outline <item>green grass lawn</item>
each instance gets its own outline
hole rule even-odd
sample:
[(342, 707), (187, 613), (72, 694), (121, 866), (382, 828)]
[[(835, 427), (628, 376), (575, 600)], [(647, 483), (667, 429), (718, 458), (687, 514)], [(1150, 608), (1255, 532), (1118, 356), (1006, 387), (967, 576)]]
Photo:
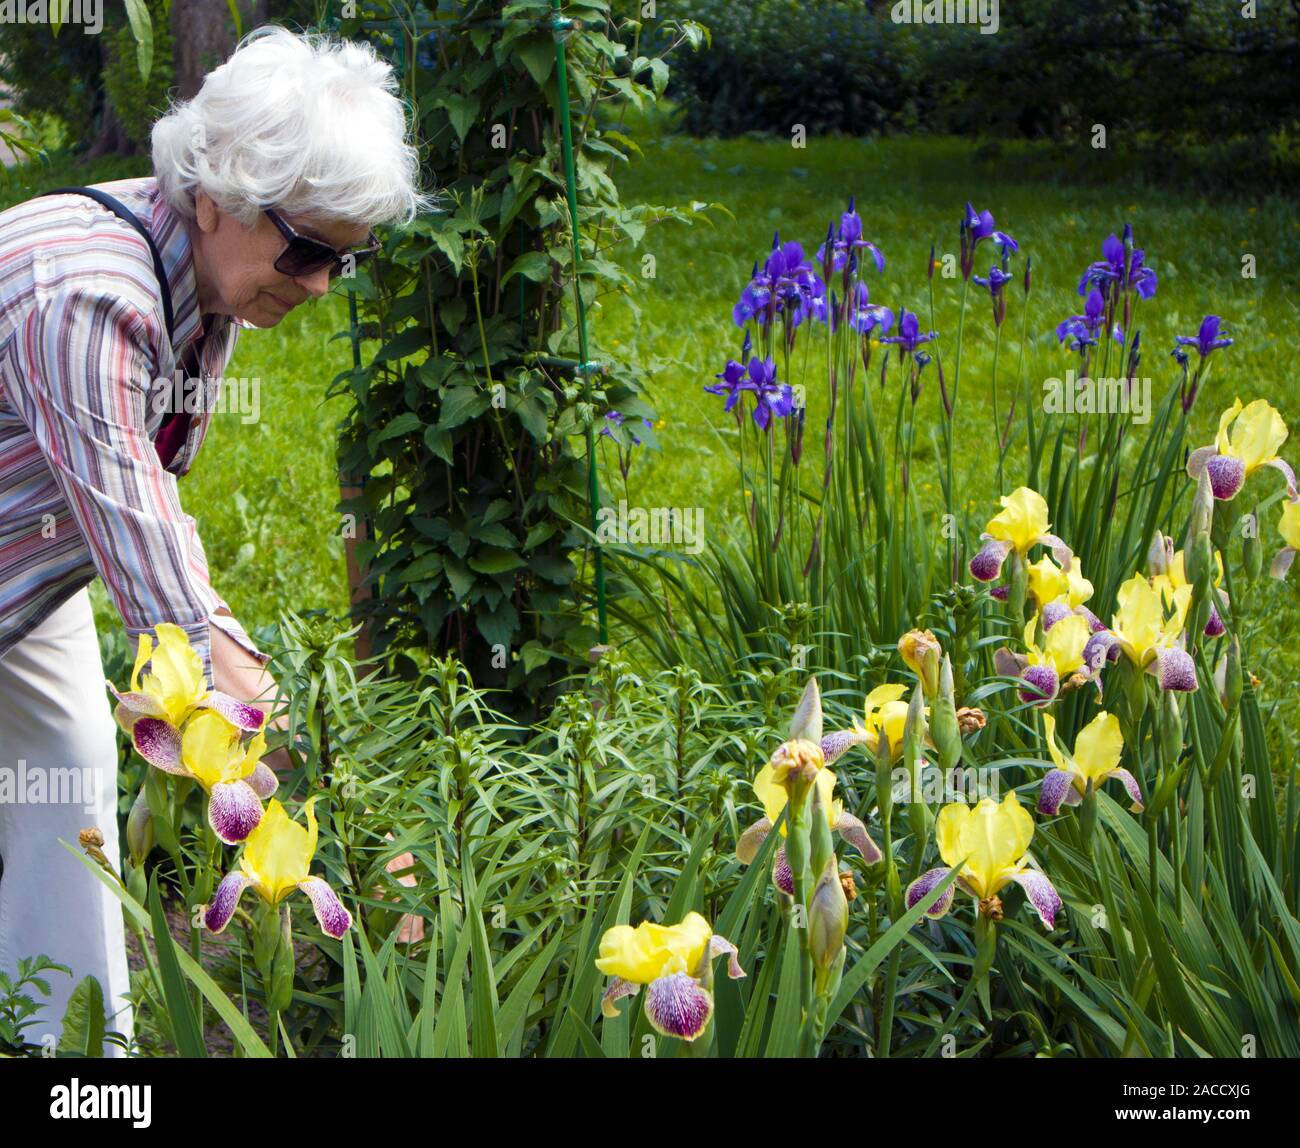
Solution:
[[(1221, 314), (1237, 344), (1217, 353), (1194, 415), (1193, 446), (1212, 442), (1220, 411), (1236, 397), (1269, 399), (1295, 429), (1283, 454), (1300, 466), (1300, 397), (1291, 381), (1291, 355), (1300, 335), (1295, 289), (1300, 230), (1292, 201), (1274, 198), (1220, 202), (1156, 187), (1075, 183), (1045, 174), (1039, 151), (1012, 148), (997, 165), (978, 159), (973, 145), (953, 139), (813, 140), (801, 151), (782, 141), (747, 138), (705, 141), (660, 134), (640, 141), (646, 153), (617, 176), (626, 202), (679, 203), (697, 200), (723, 204), (735, 218), (714, 212), (715, 224), (652, 228), (642, 247), (656, 256), (656, 275), (635, 298), (641, 314), (619, 300), (595, 312), (592, 325), (597, 346), (633, 356), (653, 372), (661, 449), (634, 460), (628, 486), (633, 504), (706, 508), (708, 526), (739, 521), (733, 421), (703, 387), (741, 347), (730, 312), (756, 260), (765, 257), (774, 233), (802, 242), (810, 257), (854, 193), (868, 237), (887, 254), (885, 272), (869, 277), (872, 301), (920, 311), (923, 327), (936, 329), (951, 379), (962, 280), (935, 278), (935, 321), (929, 323), (926, 272), (931, 242), (939, 255), (957, 250), (958, 224), (965, 200), (993, 212), (999, 225), (1020, 241), (1000, 356), (1001, 406), (1019, 379), (1023, 258), (1031, 255), (1034, 269), (1025, 374), (1036, 399), (1046, 378), (1060, 377), (1077, 358), (1057, 346), (1056, 322), (1083, 309), (1076, 289), (1082, 269), (1099, 257), (1102, 239), (1128, 222), (1159, 276), (1159, 291), (1137, 316), (1144, 351), (1139, 376), (1150, 376), (1153, 406), (1180, 378), (1170, 354), (1176, 334), (1195, 334), (1205, 313)], [(957, 427), (958, 468), (980, 523), (996, 509), (991, 375), (993, 341), (988, 296), (971, 285)], [(1257, 592), (1257, 608), (1274, 618), (1278, 656), (1259, 659), (1278, 676), (1269, 698), (1288, 697), (1297, 685), (1300, 579), (1268, 584)], [(816, 468), (807, 485), (820, 479), (825, 376), (809, 375), (806, 456)], [(919, 405), (936, 450), (942, 413), (933, 366)], [(916, 477), (932, 506), (939, 504), (938, 469), (934, 456), (918, 462)], [(1241, 497), (1263, 500), (1281, 489), (1281, 477), (1270, 469), (1253, 478)], [(1279, 546), (1276, 504), (1264, 517), (1263, 534), (1269, 555)], [(1007, 488), (1023, 481), (1023, 463), (1008, 463)], [(986, 275), (994, 250), (985, 243), (975, 272)], [(1257, 278), (1242, 278), (1244, 254), (1255, 255)], [(623, 488), (610, 453), (605, 472), (618, 492)]]
[[(703, 387), (740, 348), (730, 312), (755, 260), (766, 255), (774, 231), (803, 243), (810, 256), (854, 192), (869, 237), (889, 259), (884, 274), (870, 278), (873, 301), (920, 311), (928, 328), (925, 273), (931, 242), (940, 254), (956, 251), (958, 218), (967, 198), (1015, 236), (1034, 264), (1026, 371), (1033, 393), (1072, 362), (1054, 338), (1056, 321), (1081, 309), (1075, 285), (1107, 234), (1130, 222), (1160, 280), (1158, 296), (1140, 310), (1144, 374), (1151, 377), (1155, 402), (1178, 379), (1169, 353), (1175, 334), (1193, 334), (1207, 311), (1222, 315), (1238, 343), (1217, 358), (1196, 413), (1195, 443), (1211, 441), (1219, 411), (1234, 398), (1268, 397), (1298, 432), (1286, 455), (1300, 465), (1300, 398), (1290, 380), (1290, 357), (1300, 335), (1296, 290), (1300, 227), (1291, 201), (1275, 198), (1222, 202), (1163, 188), (1052, 177), (1032, 149), (1009, 149), (999, 162), (978, 159), (974, 145), (957, 140), (813, 140), (802, 150), (776, 139), (699, 140), (633, 128), (646, 154), (615, 174), (627, 203), (718, 202), (714, 225), (655, 227), (628, 261), (653, 253), (657, 275), (638, 292), (639, 318), (623, 300), (608, 301), (589, 315), (594, 347), (634, 357), (652, 372), (662, 450), (636, 458), (630, 476), (629, 497), (641, 505), (707, 507), (710, 527), (724, 526), (737, 512), (733, 425)], [(322, 400), (330, 379), (349, 362), (346, 340), (328, 341), (347, 321), (343, 299), (331, 297), (292, 313), (276, 330), (244, 332), (228, 374), (260, 379), (261, 420), (246, 426), (233, 414), (218, 417), (193, 471), (181, 484), (183, 503), (198, 521), (216, 584), (246, 626), (270, 624), (282, 607), (344, 609), (348, 594), (335, 503), (334, 429), (343, 407)], [(971, 290), (958, 425), (958, 459), (981, 520), (993, 507), (991, 380), (992, 344), (987, 298)], [(1299, 578), (1261, 590), (1258, 605), (1278, 618), (1275, 633), (1281, 657), (1261, 661), (1276, 668), (1278, 694), (1296, 686)], [(949, 364), (955, 347), (960, 281), (935, 278), (937, 345)], [(39, 187), (111, 179), (148, 170), (143, 161), (111, 161), (87, 170), (58, 165), (36, 181)], [(1018, 383), (1022, 298), (1018, 284), (1012, 287), (1001, 355), (1003, 394)], [(808, 457), (819, 466), (819, 383), (809, 378)], [(942, 413), (932, 367), (920, 405), (934, 436)], [(1264, 497), (1278, 489), (1275, 471), (1253, 478), (1245, 496)], [(918, 464), (917, 481), (937, 500), (937, 469), (931, 459)], [(1269, 552), (1278, 544), (1275, 507), (1263, 524)], [(622, 489), (612, 456), (606, 459), (606, 487)], [(1242, 278), (1244, 254), (1256, 256), (1257, 278)], [(0, 204), (22, 198), (13, 186), (0, 189)], [(977, 271), (986, 274), (992, 251), (985, 245)], [(114, 617), (100, 597), (101, 619)]]

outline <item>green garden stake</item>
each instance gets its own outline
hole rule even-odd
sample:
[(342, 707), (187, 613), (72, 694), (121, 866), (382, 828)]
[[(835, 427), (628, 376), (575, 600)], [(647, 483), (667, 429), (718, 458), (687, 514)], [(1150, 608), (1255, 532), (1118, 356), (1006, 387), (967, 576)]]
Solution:
[[(589, 363), (585, 311), (581, 295), (580, 280), (581, 263), (577, 198), (564, 36), (560, 34), (574, 26), (575, 22), (561, 15), (561, 0), (553, 0), (558, 86), (566, 177), (567, 198), (571, 222), (575, 306), (579, 341), (579, 361), (585, 366)], [(600, 495), (594, 427), (589, 419), (585, 432), (588, 459), (589, 509), (592, 534), (596, 533)], [(608, 639), (607, 608), (602, 548), (598, 538), (594, 545), (594, 563), (600, 644), (604, 645)], [(582, 371), (588, 380), (585, 392), (590, 399), (589, 373)]]

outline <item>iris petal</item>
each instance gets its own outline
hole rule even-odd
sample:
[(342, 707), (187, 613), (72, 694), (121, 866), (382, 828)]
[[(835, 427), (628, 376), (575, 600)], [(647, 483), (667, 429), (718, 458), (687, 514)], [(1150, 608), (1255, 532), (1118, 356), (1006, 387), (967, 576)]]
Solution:
[(645, 1005), (646, 1014), (652, 1026), (660, 1033), (690, 1042), (702, 1034), (707, 1026), (713, 1010), (712, 996), (695, 978), (685, 973), (675, 973), (658, 979), (648, 986)]

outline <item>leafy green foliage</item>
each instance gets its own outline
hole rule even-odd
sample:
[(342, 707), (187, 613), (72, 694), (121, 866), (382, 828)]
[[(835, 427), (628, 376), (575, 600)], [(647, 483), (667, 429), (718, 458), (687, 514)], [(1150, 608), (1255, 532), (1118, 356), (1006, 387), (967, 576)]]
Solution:
[[(573, 301), (574, 275), (565, 174), (557, 116), (560, 103), (549, 3), (527, 0), (507, 5), (481, 5), (438, 19), (427, 34), (432, 66), (407, 69), (404, 77), (418, 120), (425, 172), (442, 194), (442, 209), (391, 235), (380, 258), (360, 271), (352, 285), (361, 304), (365, 360), (336, 378), (334, 391), (352, 400), (339, 448), (342, 469), (364, 480), (364, 494), (344, 508), (367, 515), (374, 534), (358, 549), (377, 593), (363, 608), (380, 649), (454, 650), (480, 682), (513, 691), (518, 708), (541, 696), (597, 639), (580, 565), (589, 567), (582, 524), (590, 523), (587, 451), (606, 410), (645, 417), (645, 375), (637, 364), (609, 357), (594, 371), (583, 370)], [(610, 255), (621, 244), (639, 241), (650, 224), (667, 218), (690, 220), (697, 210), (623, 206), (610, 173), (634, 145), (609, 122), (619, 106), (652, 103), (662, 91), (666, 64), (637, 54), (638, 23), (611, 21), (606, 3), (591, 3), (565, 9), (582, 27), (566, 32), (582, 265), (576, 287), (589, 314), (609, 295), (630, 295), (635, 281)]]

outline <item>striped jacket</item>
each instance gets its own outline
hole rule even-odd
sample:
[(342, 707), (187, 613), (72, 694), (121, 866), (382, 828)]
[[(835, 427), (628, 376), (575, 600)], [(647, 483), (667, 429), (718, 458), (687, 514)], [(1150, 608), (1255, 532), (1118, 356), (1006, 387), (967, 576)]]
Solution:
[[(166, 620), (184, 629), (211, 679), (208, 624), (217, 625), (260, 661), (265, 661), (212, 586), (195, 520), (180, 507), (176, 479), (189, 470), (214, 414), (211, 393), (234, 351), (241, 320), (200, 314), (191, 244), (184, 222), (166, 203), (151, 177), (95, 185), (123, 202), (150, 232), (161, 254), (174, 302), (174, 342), (167, 338), (160, 293), (147, 245), (135, 229), (87, 196), (65, 195), (33, 199), (0, 213), (0, 657), (93, 578), (100, 575), (132, 638)], [(167, 410), (174, 406), (174, 375), (182, 356), (210, 327), (199, 366), (209, 398), (191, 417), (189, 431), (167, 469), (162, 465), (154, 441)]]

